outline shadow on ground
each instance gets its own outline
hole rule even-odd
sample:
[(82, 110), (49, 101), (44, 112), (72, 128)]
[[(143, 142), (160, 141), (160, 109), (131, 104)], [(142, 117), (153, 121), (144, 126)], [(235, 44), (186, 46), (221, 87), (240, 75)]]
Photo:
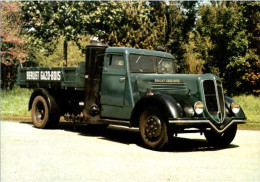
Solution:
[[(59, 126), (56, 130), (62, 130), (72, 132), (76, 132), (80, 135), (82, 136), (93, 137), (98, 137), (98, 139), (106, 140), (119, 143), (126, 144), (126, 145), (135, 144), (141, 147), (145, 148), (145, 147), (141, 138), (139, 134), (139, 130), (135, 128), (134, 129), (125, 127), (114, 126), (112, 125), (106, 128), (84, 126), (84, 125), (76, 128), (76, 131), (72, 123), (66, 122), (61, 122), (60, 121)], [(169, 145), (161, 152), (186, 152), (203, 151), (207, 151), (220, 150), (208, 145), (206, 139), (192, 139), (180, 137), (173, 137), (169, 143)], [(226, 148), (234, 148), (238, 147), (238, 145), (231, 144)], [(20, 123), (29, 124), (33, 124), (30, 122), (22, 122)]]

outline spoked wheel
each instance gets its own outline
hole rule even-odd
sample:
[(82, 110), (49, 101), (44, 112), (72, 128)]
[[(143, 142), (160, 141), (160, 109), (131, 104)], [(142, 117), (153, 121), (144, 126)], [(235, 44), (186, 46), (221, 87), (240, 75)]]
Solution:
[(59, 119), (60, 118), (59, 114), (50, 114), (50, 111), (46, 101), (44, 97), (42, 96), (36, 96), (34, 100), (32, 106), (31, 114), (33, 123), (35, 127), (40, 128), (54, 128), (58, 125)]
[(228, 146), (233, 140), (235, 137), (237, 129), (237, 125), (235, 123), (234, 125), (227, 129), (224, 133), (220, 134), (215, 132), (216, 131), (211, 130), (209, 131), (205, 131), (204, 134), (209, 144), (215, 147), (216, 148), (224, 148)]
[(153, 111), (153, 109), (148, 109), (142, 113), (140, 118), (139, 125), (140, 134), (143, 140), (147, 147), (151, 149), (158, 150), (162, 149), (168, 142), (167, 127), (165, 121), (166, 121), (161, 113), (157, 111), (158, 112)]

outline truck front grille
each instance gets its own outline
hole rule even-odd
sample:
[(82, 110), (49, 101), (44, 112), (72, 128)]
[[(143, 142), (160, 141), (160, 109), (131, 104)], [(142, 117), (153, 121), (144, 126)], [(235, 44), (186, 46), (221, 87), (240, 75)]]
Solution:
[(212, 80), (204, 80), (203, 83), (204, 93), (205, 97), (206, 107), (209, 113), (210, 114), (218, 117), (218, 122), (223, 122), (224, 115), (225, 111), (225, 107), (224, 103), (222, 86), (221, 82), (217, 80), (216, 82)]

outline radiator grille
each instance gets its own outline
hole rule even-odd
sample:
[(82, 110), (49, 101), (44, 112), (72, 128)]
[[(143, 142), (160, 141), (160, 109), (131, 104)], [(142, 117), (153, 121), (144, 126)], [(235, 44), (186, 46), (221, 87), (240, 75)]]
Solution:
[(217, 80), (216, 82), (212, 80), (205, 80), (204, 82), (203, 80), (203, 85), (205, 97), (206, 106), (209, 113), (214, 116), (217, 116), (219, 122), (223, 122), (224, 115), (225, 111), (225, 104), (223, 96), (223, 91), (221, 82)]
[(225, 113), (225, 103), (223, 97), (224, 99), (223, 94), (223, 92), (222, 85), (220, 81), (215, 82), (217, 83), (217, 88), (218, 92), (219, 102), (221, 113)]
[(205, 80), (203, 83), (205, 97), (206, 105), (207, 109), (211, 115), (217, 115), (218, 111), (217, 98), (216, 92), (215, 85), (213, 80)]

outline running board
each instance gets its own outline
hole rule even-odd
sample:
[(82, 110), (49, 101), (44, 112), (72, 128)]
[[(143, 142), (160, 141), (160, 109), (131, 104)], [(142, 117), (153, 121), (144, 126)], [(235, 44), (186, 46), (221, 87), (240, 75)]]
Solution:
[(117, 125), (125, 126), (130, 127), (130, 121), (120, 120), (106, 119), (100, 119), (99, 121), (106, 124)]

